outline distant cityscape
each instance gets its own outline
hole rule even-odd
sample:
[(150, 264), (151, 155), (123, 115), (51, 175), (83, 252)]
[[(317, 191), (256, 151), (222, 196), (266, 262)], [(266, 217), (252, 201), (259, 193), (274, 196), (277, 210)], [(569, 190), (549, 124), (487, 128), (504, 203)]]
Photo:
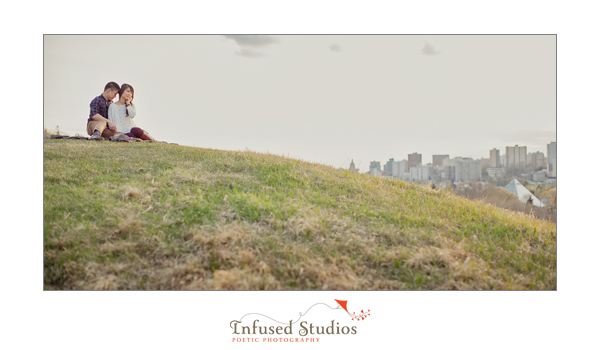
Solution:
[[(547, 145), (547, 154), (540, 152), (527, 153), (527, 146), (506, 146), (504, 154), (500, 155), (500, 150), (495, 148), (489, 151), (489, 158), (476, 159), (458, 156), (451, 159), (448, 154), (433, 155), (431, 163), (423, 165), (422, 155), (418, 153), (407, 154), (407, 159), (397, 161), (391, 157), (381, 168), (381, 161), (372, 161), (368, 170), (365, 174), (412, 182), (431, 183), (440, 188), (455, 187), (472, 181), (483, 182), (489, 182), (499, 186), (505, 186), (515, 178), (521, 179), (531, 185), (547, 185), (556, 186), (557, 161), (556, 163), (556, 142), (552, 142)], [(359, 172), (352, 159), (349, 171)]]

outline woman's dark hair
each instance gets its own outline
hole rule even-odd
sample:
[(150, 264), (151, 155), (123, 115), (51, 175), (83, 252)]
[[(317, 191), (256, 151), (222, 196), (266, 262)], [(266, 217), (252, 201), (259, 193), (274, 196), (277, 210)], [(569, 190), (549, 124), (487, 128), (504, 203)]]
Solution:
[(120, 88), (118, 93), (120, 98), (123, 95), (127, 88), (128, 88), (131, 90), (132, 96), (132, 101), (134, 97), (134, 88), (130, 85), (125, 83), (123, 84), (122, 84)]
[[(133, 102), (134, 94), (134, 88), (130, 85), (125, 83), (123, 84), (122, 84), (118, 93), (119, 94), (119, 98), (124, 94), (128, 87), (131, 90), (132, 98), (131, 102), (132, 100)], [(126, 115), (128, 116), (129, 114), (126, 108)]]

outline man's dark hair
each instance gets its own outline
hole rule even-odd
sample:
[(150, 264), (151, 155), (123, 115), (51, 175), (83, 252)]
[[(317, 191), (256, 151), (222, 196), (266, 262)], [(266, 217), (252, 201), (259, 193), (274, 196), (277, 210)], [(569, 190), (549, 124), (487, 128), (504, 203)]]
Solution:
[(120, 90), (120, 86), (115, 82), (110, 82), (106, 84), (104, 91), (109, 90), (107, 89), (115, 90), (119, 91)]

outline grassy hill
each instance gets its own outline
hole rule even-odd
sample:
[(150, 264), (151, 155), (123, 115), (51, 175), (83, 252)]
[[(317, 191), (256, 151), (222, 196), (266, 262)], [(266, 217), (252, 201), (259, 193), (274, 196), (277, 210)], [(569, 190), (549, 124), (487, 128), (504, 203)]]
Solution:
[(44, 141), (44, 289), (301, 289), (365, 290), (400, 289), (556, 289), (556, 225), (526, 215), (467, 200), (446, 191), (431, 190), (421, 185), (369, 176), (275, 155), (205, 149), (154, 143), (98, 142), (66, 139)]

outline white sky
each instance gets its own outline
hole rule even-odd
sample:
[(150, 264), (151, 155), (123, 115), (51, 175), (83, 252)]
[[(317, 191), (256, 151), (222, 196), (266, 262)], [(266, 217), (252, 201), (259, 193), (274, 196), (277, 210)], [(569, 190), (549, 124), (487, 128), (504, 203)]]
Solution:
[(369, 161), (405, 160), (410, 152), (423, 154), (423, 164), (430, 163), (433, 153), (478, 158), (489, 157), (489, 149), (498, 148), (503, 155), (505, 146), (526, 145), (529, 152), (546, 151), (546, 144), (556, 140), (556, 37), (552, 35), (407, 36), (307, 36), (303, 35), (237, 38), (212, 35), (202, 36), (67, 36), (45, 35), (44, 40), (44, 126), (50, 129), (59, 128), (70, 134), (84, 134), (90, 101), (102, 92), (107, 81), (134, 85), (137, 110), (136, 123), (158, 139), (190, 146), (231, 150), (252, 149), (347, 168), (352, 158), (361, 172), (368, 171)]

